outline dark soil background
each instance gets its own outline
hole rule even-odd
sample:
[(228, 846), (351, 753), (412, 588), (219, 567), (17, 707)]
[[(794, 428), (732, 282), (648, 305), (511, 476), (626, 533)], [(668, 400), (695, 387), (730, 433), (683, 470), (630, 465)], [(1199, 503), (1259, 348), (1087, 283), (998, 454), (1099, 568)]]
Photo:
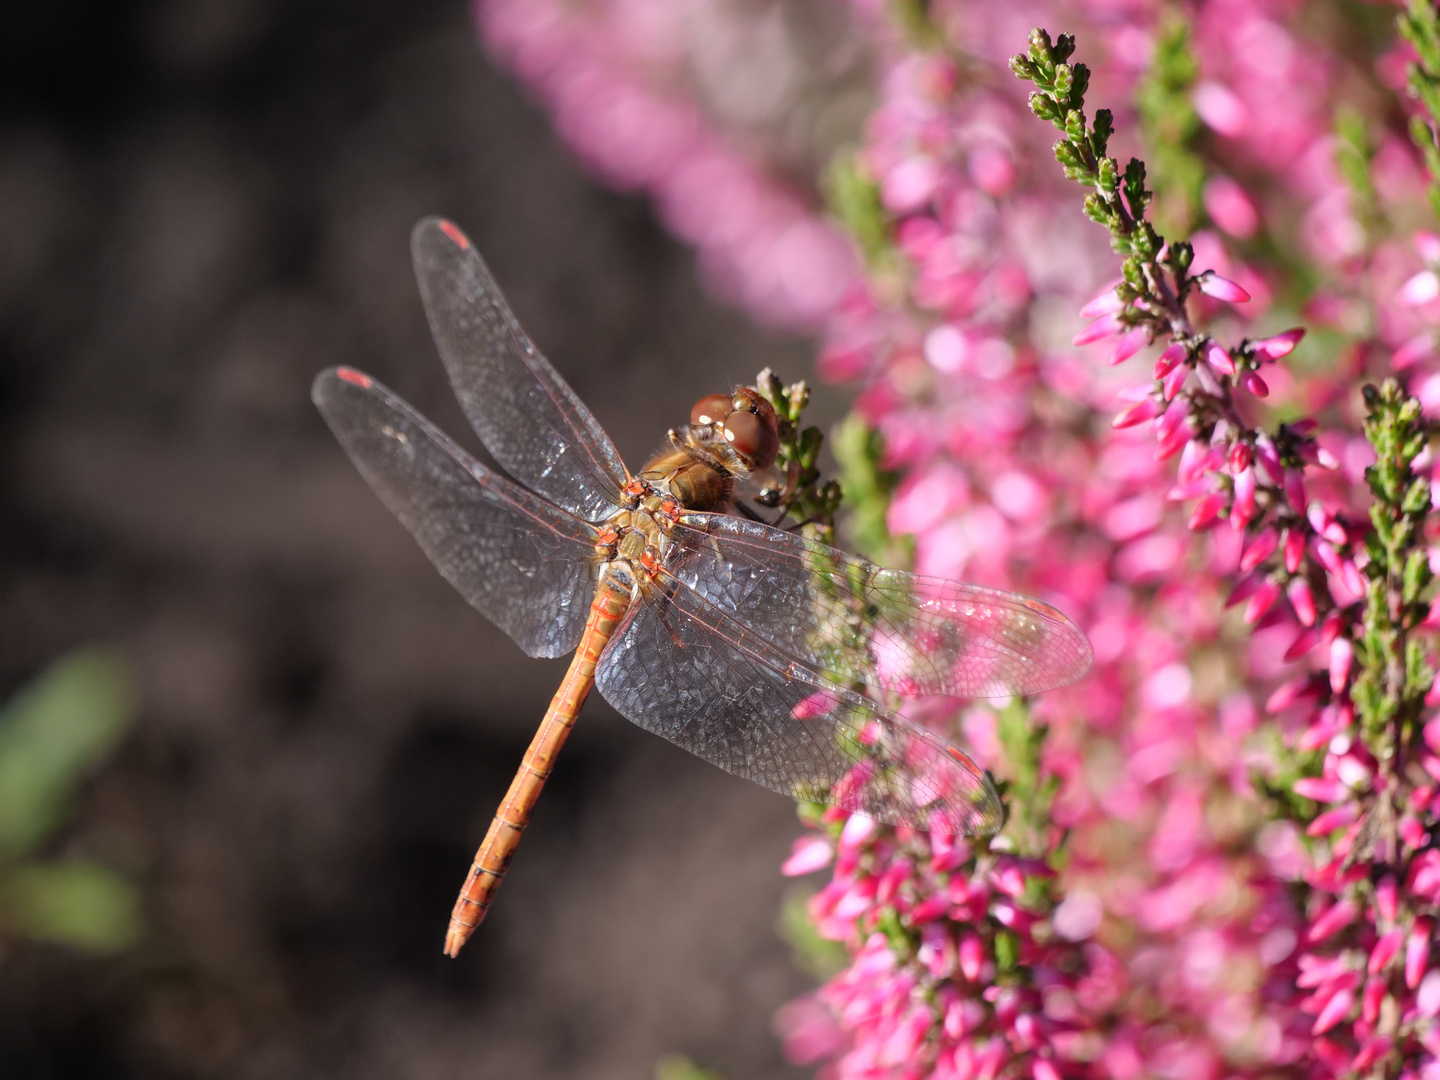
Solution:
[(109, 961), (13, 940), (0, 943), (0, 1077), (13, 1078), (650, 1077), (660, 1055), (679, 1051), (733, 1079), (801, 1076), (783, 1065), (768, 1024), (775, 1007), (807, 986), (773, 929), (784, 884), (776, 869), (797, 829), (791, 805), (636, 730), (593, 698), (567, 749), (491, 917), (457, 962), (439, 953), (454, 891), (565, 664), (529, 660), (452, 592), (364, 485), (307, 400), (313, 373), (340, 361), (374, 372), (457, 436), (469, 436), (429, 340), (408, 260), (408, 230), (426, 212), (454, 216), (486, 255), (524, 323), (634, 463), (702, 395), (771, 365), (794, 378), (808, 370), (808, 346), (766, 338), (701, 294), (689, 254), (665, 238), (642, 203), (599, 191), (575, 171), (539, 113), (482, 55), (461, 0), (175, 0), (140, 3), (5, 4), (0, 66), (0, 692), (12, 692), (67, 649), (95, 641), (119, 645), (134, 667), (142, 704), (134, 732), (87, 788), (80, 812), (53, 851), (79, 851), (125, 870), (143, 885), (148, 929), (139, 947)]

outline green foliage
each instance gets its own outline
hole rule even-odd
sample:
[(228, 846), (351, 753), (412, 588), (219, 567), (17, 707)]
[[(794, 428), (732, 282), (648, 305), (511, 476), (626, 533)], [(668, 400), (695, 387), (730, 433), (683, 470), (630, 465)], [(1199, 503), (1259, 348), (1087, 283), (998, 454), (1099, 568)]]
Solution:
[(116, 655), (103, 649), (84, 649), (60, 660), (0, 711), (0, 931), (100, 952), (122, 948), (134, 941), (139, 929), (139, 902), (132, 886), (113, 871), (80, 859), (48, 861), (34, 857), (37, 851), (67, 820), (78, 787), (97, 764), (106, 758), (128, 729), (134, 709), (128, 669)]
[(1426, 661), (1422, 643), (1413, 635), (1429, 611), (1431, 576), (1424, 527), (1431, 503), (1429, 480), (1414, 473), (1412, 462), (1428, 443), (1428, 430), (1418, 400), (1404, 392), (1396, 380), (1388, 378), (1381, 387), (1365, 386), (1365, 434), (1377, 454), (1375, 463), (1366, 469), (1366, 479), (1375, 500), (1369, 511), (1374, 530), (1366, 540), (1370, 559), (1364, 570), (1369, 580), (1361, 633), (1354, 643), (1359, 669), (1352, 693), (1367, 744), (1383, 762), (1392, 758), (1416, 725), (1435, 674)]
[(791, 947), (797, 967), (819, 981), (825, 981), (845, 968), (849, 961), (849, 954), (844, 944), (821, 937), (808, 915), (808, 903), (813, 893), (802, 888), (796, 888), (787, 892), (783, 900), (777, 927), (780, 937)]
[(831, 164), (825, 183), (827, 202), (831, 213), (858, 245), (867, 267), (873, 271), (885, 267), (893, 257), (890, 224), (880, 199), (879, 186), (860, 166), (852, 155), (841, 155)]
[(684, 1055), (666, 1055), (655, 1064), (655, 1080), (724, 1080), (721, 1074), (700, 1068)]
[(1030, 33), (1028, 54), (1014, 55), (1009, 66), (1018, 78), (1037, 85), (1028, 100), (1033, 113), (1058, 128), (1065, 137), (1053, 147), (1055, 156), (1067, 177), (1091, 189), (1083, 205), (1087, 217), (1109, 230), (1112, 248), (1124, 258), (1120, 299), (1127, 305), (1122, 317), (1130, 326), (1153, 321), (1158, 328), (1168, 324), (1168, 309), (1183, 301), (1187, 285), (1183, 277), (1177, 284), (1178, 297), (1169, 296), (1156, 260), (1164, 241), (1145, 218), (1151, 198), (1144, 164), (1133, 157), (1122, 171), (1116, 159), (1107, 156), (1108, 143), (1113, 130), (1113, 117), (1109, 110), (1097, 110), (1093, 125), (1088, 124), (1083, 109), (1090, 74), (1084, 64), (1067, 64), (1076, 46), (1072, 35), (1062, 35), (1053, 43), (1045, 30), (1037, 28)]
[(891, 498), (898, 483), (898, 475), (880, 466), (883, 447), (880, 435), (858, 416), (851, 414), (832, 433), (832, 450), (839, 465), (847, 510), (847, 527), (854, 546), (862, 555), (884, 566), (906, 565), (912, 556), (906, 543), (891, 536), (886, 523), (886, 516)]
[(779, 422), (779, 453), (776, 464), (785, 478), (785, 490), (777, 494), (771, 505), (782, 508), (784, 514), (795, 519), (807, 537), (829, 543), (833, 540), (835, 514), (841, 502), (841, 487), (834, 479), (821, 483), (817, 464), (824, 437), (817, 427), (800, 427), (801, 416), (809, 400), (809, 387), (803, 380), (785, 387), (768, 367), (757, 375), (755, 387), (775, 408)]
[(1190, 233), (1200, 213), (1201, 190), (1205, 176), (1204, 164), (1192, 146), (1202, 127), (1192, 101), (1192, 93), (1200, 67), (1190, 48), (1189, 23), (1173, 16), (1157, 33), (1154, 55), (1147, 73), (1136, 88), (1135, 103), (1141, 127), (1155, 165), (1155, 187), (1164, 194), (1155, 212), (1166, 229), (1182, 235)]
[(1336, 167), (1350, 191), (1352, 210), (1369, 231), (1377, 227), (1380, 215), (1377, 198), (1372, 179), (1372, 166), (1375, 150), (1371, 136), (1374, 126), (1365, 115), (1353, 107), (1341, 106), (1337, 111), (1335, 119), (1336, 147)]
[(1410, 131), (1412, 139), (1424, 158), (1431, 180), (1427, 193), (1433, 214), (1440, 219), (1440, 129), (1436, 129), (1440, 121), (1440, 16), (1432, 0), (1409, 0), (1406, 10), (1397, 17), (1398, 32), (1416, 49), (1417, 61), (1410, 64), (1408, 71), (1408, 85), (1411, 95), (1421, 103), (1425, 113), (1411, 118)]
[(0, 877), (0, 906), (4, 927), (11, 932), (36, 940), (77, 947), (91, 952), (106, 952), (124, 948), (137, 940), (141, 925), (139, 898), (134, 886), (117, 872), (90, 861), (76, 859), (24, 864)]

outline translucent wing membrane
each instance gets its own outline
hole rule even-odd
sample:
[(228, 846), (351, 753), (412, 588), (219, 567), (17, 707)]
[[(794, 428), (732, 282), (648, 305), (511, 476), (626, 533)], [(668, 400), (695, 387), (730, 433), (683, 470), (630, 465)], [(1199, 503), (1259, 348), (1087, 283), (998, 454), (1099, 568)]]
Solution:
[(954, 833), (982, 834), (996, 831), (1001, 821), (1000, 802), (985, 776), (965, 755), (935, 735), (892, 714), (793, 657), (787, 657), (682, 582), (670, 578), (647, 592), (646, 603), (636, 605), (602, 657), (595, 680), (603, 696), (631, 721), (734, 774), (791, 797), (828, 803), (894, 824)]
[(841, 684), (860, 683), (910, 696), (938, 694), (965, 697), (993, 697), (1036, 693), (1075, 681), (1088, 670), (1093, 656), (1086, 636), (1057, 609), (1027, 597), (884, 568), (764, 524), (721, 515), (688, 513), (673, 535), (676, 546), (666, 565), (683, 583), (777, 647), (834, 676)]
[(580, 639), (596, 582), (594, 528), (487, 470), (383, 385), (352, 369), (332, 368), (318, 375), (311, 395), (330, 427), (377, 495), (411, 532), (439, 571), (473, 606), (502, 629), (530, 656), (554, 657), (572, 651)]
[(520, 328), (489, 271), (464, 234), (450, 222), (428, 217), (417, 225), (412, 236), (413, 259), (430, 326), (461, 406), (487, 449), (513, 478), (587, 521), (597, 521), (611, 514), (627, 475), (616, 450), (593, 416)]

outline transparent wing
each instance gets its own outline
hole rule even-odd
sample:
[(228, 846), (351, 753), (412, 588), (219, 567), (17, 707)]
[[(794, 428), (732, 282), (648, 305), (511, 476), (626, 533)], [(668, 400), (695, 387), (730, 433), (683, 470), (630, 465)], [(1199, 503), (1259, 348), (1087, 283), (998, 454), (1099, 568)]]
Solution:
[(602, 695), (628, 719), (727, 771), (794, 798), (828, 803), (893, 824), (953, 833), (988, 834), (999, 828), (1003, 811), (986, 775), (963, 753), (934, 734), (886, 711), (879, 705), (833, 682), (809, 665), (774, 648), (691, 588), (672, 579), (647, 591), (646, 603), (636, 604), (602, 656), (595, 680)]
[(451, 222), (427, 217), (416, 226), (412, 235), (412, 256), (430, 327), (463, 410), (487, 449), (513, 478), (586, 521), (598, 521), (611, 514), (627, 479), (625, 468), (609, 438), (581, 401), (529, 340), (511, 312), (488, 269), (466, 236)]
[(1089, 669), (1093, 655), (1086, 636), (1056, 608), (1029, 597), (883, 568), (824, 545), (760, 523), (716, 514), (687, 514), (673, 534), (675, 546), (665, 564), (683, 583), (777, 647), (832, 675), (842, 684), (860, 683), (910, 696), (998, 697), (1036, 693), (1078, 680)]
[(505, 632), (530, 656), (554, 657), (572, 651), (579, 642), (596, 582), (593, 527), (487, 470), (382, 384), (350, 368), (332, 368), (318, 375), (311, 396), (332, 430), (374, 491), (411, 532), (439, 571), (470, 603)]

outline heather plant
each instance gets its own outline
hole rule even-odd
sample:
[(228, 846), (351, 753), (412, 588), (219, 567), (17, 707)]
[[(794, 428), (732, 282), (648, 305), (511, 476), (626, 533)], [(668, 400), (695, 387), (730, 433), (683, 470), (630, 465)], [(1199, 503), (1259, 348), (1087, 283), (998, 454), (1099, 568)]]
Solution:
[[(1090, 634), (1097, 665), (1083, 684), (1027, 702), (912, 702), (909, 715), (965, 740), (998, 781), (1008, 819), (995, 838), (930, 836), (812, 807), (784, 873), (829, 876), (786, 920), (824, 984), (776, 1018), (789, 1056), (832, 1077), (1440, 1076), (1440, 958), (1434, 955), (1440, 863), (1433, 841), (1440, 747), (1436, 716), (1432, 417), (1440, 410), (1440, 187), (1440, 18), (1430, 0), (1394, 7), (1293, 0), (984, 3), (854, 0), (847, 29), (875, 92), (853, 147), (807, 178), (685, 91), (689, 51), (672, 49), (664, 70), (628, 61), (652, 4), (633, 0), (565, 9), (630, 44), (600, 49), (629, 84), (689, 106), (692, 129), (766, 190), (782, 191), (794, 217), (768, 219), (759, 201), (716, 194), (705, 211), (736, 236), (820, 228), (827, 208), (856, 252), (817, 278), (843, 285), (791, 324), (818, 327), (820, 375), (860, 385), (853, 416), (833, 435), (853, 543), (881, 560), (1037, 595), (1064, 609)], [(695, 0), (672, 25), (733, 17), (738, 2)], [(683, 153), (640, 184), (666, 210)], [(775, 284), (768, 269), (727, 292), (750, 305)], [(503, 38), (507, 59), (558, 33)], [(640, 135), (607, 151), (644, 157), (655, 149)], [(520, 71), (543, 94), (563, 74)], [(1053, 39), (1036, 22), (1077, 28)]]

